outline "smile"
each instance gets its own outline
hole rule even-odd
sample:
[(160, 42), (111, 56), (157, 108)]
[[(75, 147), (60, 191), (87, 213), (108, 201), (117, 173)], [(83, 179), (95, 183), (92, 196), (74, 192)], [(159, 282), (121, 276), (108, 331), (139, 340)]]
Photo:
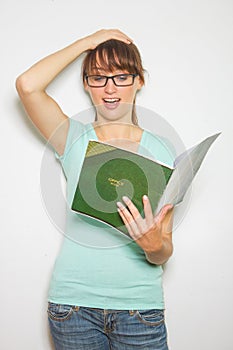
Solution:
[(106, 103), (116, 103), (120, 101), (120, 99), (118, 98), (105, 98), (102, 100)]

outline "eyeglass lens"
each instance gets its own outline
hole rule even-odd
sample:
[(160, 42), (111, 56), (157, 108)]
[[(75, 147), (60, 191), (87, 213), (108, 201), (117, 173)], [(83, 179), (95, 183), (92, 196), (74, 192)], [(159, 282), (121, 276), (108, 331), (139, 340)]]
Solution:
[(115, 85), (118, 86), (129, 86), (133, 84), (134, 82), (135, 74), (121, 74), (123, 75), (118, 75), (107, 77), (108, 76), (94, 75), (87, 76), (87, 81), (89, 86), (98, 87), (102, 87), (106, 85), (108, 80), (108, 79), (112, 79)]

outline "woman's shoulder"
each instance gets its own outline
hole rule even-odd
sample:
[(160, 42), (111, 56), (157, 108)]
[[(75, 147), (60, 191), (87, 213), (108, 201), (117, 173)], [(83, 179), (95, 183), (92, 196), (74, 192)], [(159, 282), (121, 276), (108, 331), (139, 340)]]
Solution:
[(165, 136), (153, 133), (150, 131), (145, 129), (143, 132), (143, 136), (141, 146), (147, 150), (155, 159), (168, 164), (168, 165), (172, 166), (175, 158), (176, 156), (176, 152), (174, 146), (171, 141), (167, 138)]
[(69, 129), (67, 138), (67, 142), (68, 146), (71, 146), (74, 142), (83, 140), (88, 135), (93, 133), (93, 128), (91, 123), (88, 123), (86, 124), (73, 118), (70, 118), (69, 121)]
[(69, 126), (66, 141), (64, 153), (60, 156), (56, 157), (63, 161), (73, 148), (82, 148), (83, 144), (90, 133), (92, 131), (91, 124), (85, 124), (73, 118), (69, 118)]

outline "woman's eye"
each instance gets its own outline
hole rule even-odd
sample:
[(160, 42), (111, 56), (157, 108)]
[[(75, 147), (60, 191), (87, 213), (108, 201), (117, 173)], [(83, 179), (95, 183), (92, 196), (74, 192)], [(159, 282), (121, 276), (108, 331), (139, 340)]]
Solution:
[(101, 81), (105, 79), (104, 77), (100, 76), (96, 76), (92, 78), (93, 80), (97, 81)]
[(117, 77), (117, 78), (119, 81), (123, 81), (127, 80), (128, 76), (124, 75), (120, 76)]

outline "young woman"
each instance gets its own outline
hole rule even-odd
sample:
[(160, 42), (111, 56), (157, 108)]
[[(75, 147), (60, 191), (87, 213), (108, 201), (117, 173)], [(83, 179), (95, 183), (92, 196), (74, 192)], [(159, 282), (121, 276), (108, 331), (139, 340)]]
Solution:
[[(130, 242), (119, 244), (119, 235), (116, 239), (117, 244), (105, 249), (82, 244), (82, 236), (95, 235), (100, 236), (107, 229), (104, 224), (95, 224), (94, 220), (79, 220), (77, 214), (68, 209), (66, 233), (61, 251), (56, 261), (50, 285), (48, 300), (48, 312), (50, 328), (56, 349), (120, 350), (129, 349), (168, 350), (166, 328), (164, 318), (164, 304), (162, 286), (162, 266), (172, 254), (172, 205), (166, 204), (156, 216), (152, 211), (149, 199), (143, 195), (144, 219), (130, 199), (124, 196), (121, 202), (117, 202), (118, 211), (132, 238)], [(41, 60), (17, 78), (16, 84), (17, 90), (28, 115), (46, 139), (50, 141), (57, 154), (67, 178), (67, 202), (71, 202), (84, 156), (88, 140), (93, 138), (100, 141), (118, 143), (123, 147), (144, 147), (162, 162), (172, 163), (169, 151), (157, 137), (139, 127), (135, 111), (135, 102), (136, 94), (144, 84), (144, 72), (139, 51), (128, 36), (120, 31), (108, 29), (98, 31)], [(83, 84), (95, 107), (96, 117), (92, 124), (86, 125), (67, 117), (58, 105), (46, 92), (47, 87), (59, 73), (84, 52), (86, 56), (83, 62)], [(76, 239), (69, 239), (73, 232), (77, 234)]]

